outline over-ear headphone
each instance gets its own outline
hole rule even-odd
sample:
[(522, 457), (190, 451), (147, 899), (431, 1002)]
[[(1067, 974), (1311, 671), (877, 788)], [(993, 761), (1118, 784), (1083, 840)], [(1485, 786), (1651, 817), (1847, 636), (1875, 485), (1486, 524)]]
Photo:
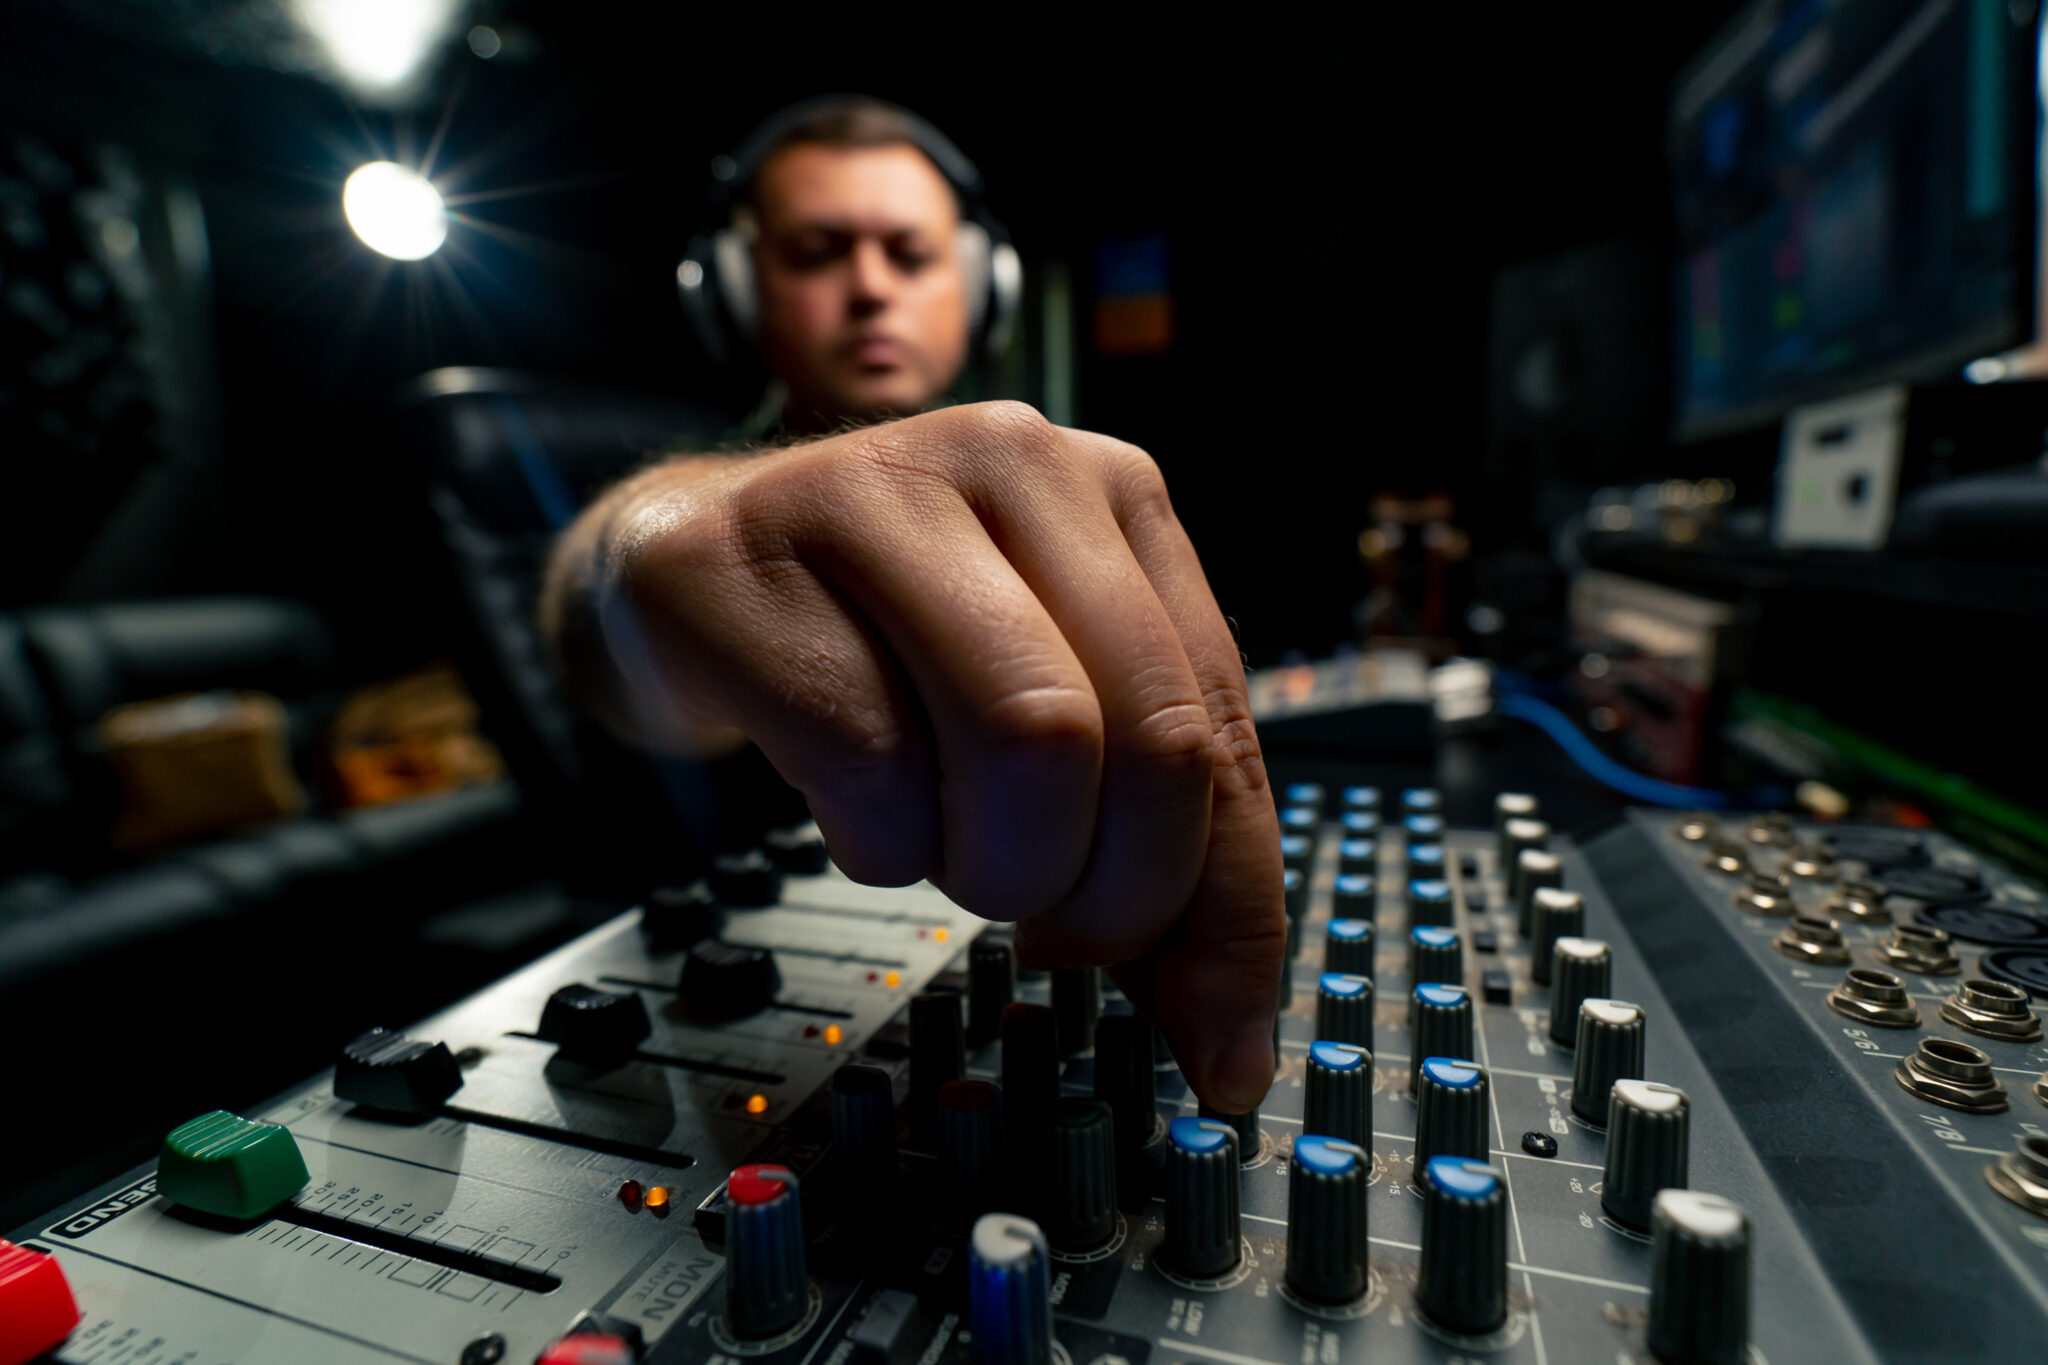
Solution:
[(759, 321), (758, 295), (750, 247), (736, 228), (733, 215), (763, 165), (802, 126), (830, 113), (857, 108), (884, 109), (900, 120), (906, 139), (924, 153), (952, 187), (962, 209), (958, 238), (968, 298), (970, 353), (990, 359), (1002, 353), (1021, 306), (1022, 274), (1021, 260), (1007, 233), (987, 210), (979, 171), (940, 131), (910, 111), (868, 97), (839, 94), (802, 101), (769, 117), (730, 153), (713, 159), (709, 198), (718, 226), (693, 237), (675, 273), (682, 305), (696, 335), (714, 358), (725, 363), (756, 352)]

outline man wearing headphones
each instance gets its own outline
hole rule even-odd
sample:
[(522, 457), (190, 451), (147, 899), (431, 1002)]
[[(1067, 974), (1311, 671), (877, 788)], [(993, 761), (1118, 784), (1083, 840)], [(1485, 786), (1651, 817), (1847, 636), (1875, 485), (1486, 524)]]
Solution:
[(1278, 828), (1236, 647), (1150, 456), (1113, 438), (1054, 426), (1024, 404), (937, 407), (976, 346), (998, 338), (1016, 308), (1016, 259), (982, 209), (974, 167), (924, 121), (879, 101), (837, 96), (784, 112), (716, 167), (729, 223), (693, 246), (677, 275), (694, 322), (714, 349), (749, 345), (784, 391), (782, 429), (797, 442), (746, 457), (679, 457), (630, 477), (588, 508), (555, 547), (541, 612), (570, 690), (630, 740), (673, 752), (710, 756), (750, 739), (805, 798), (840, 867), (859, 882), (897, 886), (928, 878), (970, 912), (1017, 924), (1018, 953), (1030, 966), (1108, 965), (1119, 986), (1162, 1027), (1198, 1096), (1227, 1113), (1254, 1107), (1273, 1077), (1272, 1026), (1285, 938)]

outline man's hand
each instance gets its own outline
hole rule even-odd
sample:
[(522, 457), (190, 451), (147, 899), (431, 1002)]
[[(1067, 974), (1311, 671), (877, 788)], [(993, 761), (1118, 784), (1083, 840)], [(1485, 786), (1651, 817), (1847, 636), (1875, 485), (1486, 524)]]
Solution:
[(806, 797), (837, 864), (857, 881), (894, 886), (929, 878), (966, 909), (993, 920), (1017, 921), (1020, 957), (1033, 967), (1108, 964), (1117, 983), (1162, 1026), (1199, 1096), (1228, 1112), (1256, 1105), (1274, 1073), (1270, 1033), (1285, 945), (1278, 828), (1237, 651), (1153, 461), (1135, 446), (1050, 424), (1025, 405), (997, 403), (949, 409), (745, 460), (660, 467), (640, 476), (590, 511), (558, 552), (548, 597), (586, 590), (595, 606), (614, 685), (642, 739), (689, 747), (728, 727), (746, 734)]

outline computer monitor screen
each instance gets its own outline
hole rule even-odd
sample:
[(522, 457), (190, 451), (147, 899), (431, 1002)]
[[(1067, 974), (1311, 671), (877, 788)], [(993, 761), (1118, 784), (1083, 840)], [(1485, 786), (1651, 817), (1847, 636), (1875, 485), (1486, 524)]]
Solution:
[(1668, 134), (1676, 225), (1677, 433), (1690, 439), (1762, 424), (1795, 405), (1886, 382), (1938, 379), (2027, 340), (2034, 328), (2038, 36), (2034, 4), (2007, 0), (1762, 0), (1743, 9), (1675, 82)]

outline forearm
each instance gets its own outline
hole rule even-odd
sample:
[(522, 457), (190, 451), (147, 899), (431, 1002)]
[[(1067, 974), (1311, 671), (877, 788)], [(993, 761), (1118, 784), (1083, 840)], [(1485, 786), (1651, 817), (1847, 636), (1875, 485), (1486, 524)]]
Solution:
[(716, 479), (746, 457), (685, 455), (662, 462), (621, 481), (589, 506), (558, 538), (549, 556), (539, 601), (540, 624), (557, 673), (572, 698), (621, 738), (637, 745), (709, 756), (738, 747), (737, 733), (716, 731), (689, 733), (656, 717), (648, 705), (636, 700), (620, 660), (618, 583), (621, 561), (650, 511)]

